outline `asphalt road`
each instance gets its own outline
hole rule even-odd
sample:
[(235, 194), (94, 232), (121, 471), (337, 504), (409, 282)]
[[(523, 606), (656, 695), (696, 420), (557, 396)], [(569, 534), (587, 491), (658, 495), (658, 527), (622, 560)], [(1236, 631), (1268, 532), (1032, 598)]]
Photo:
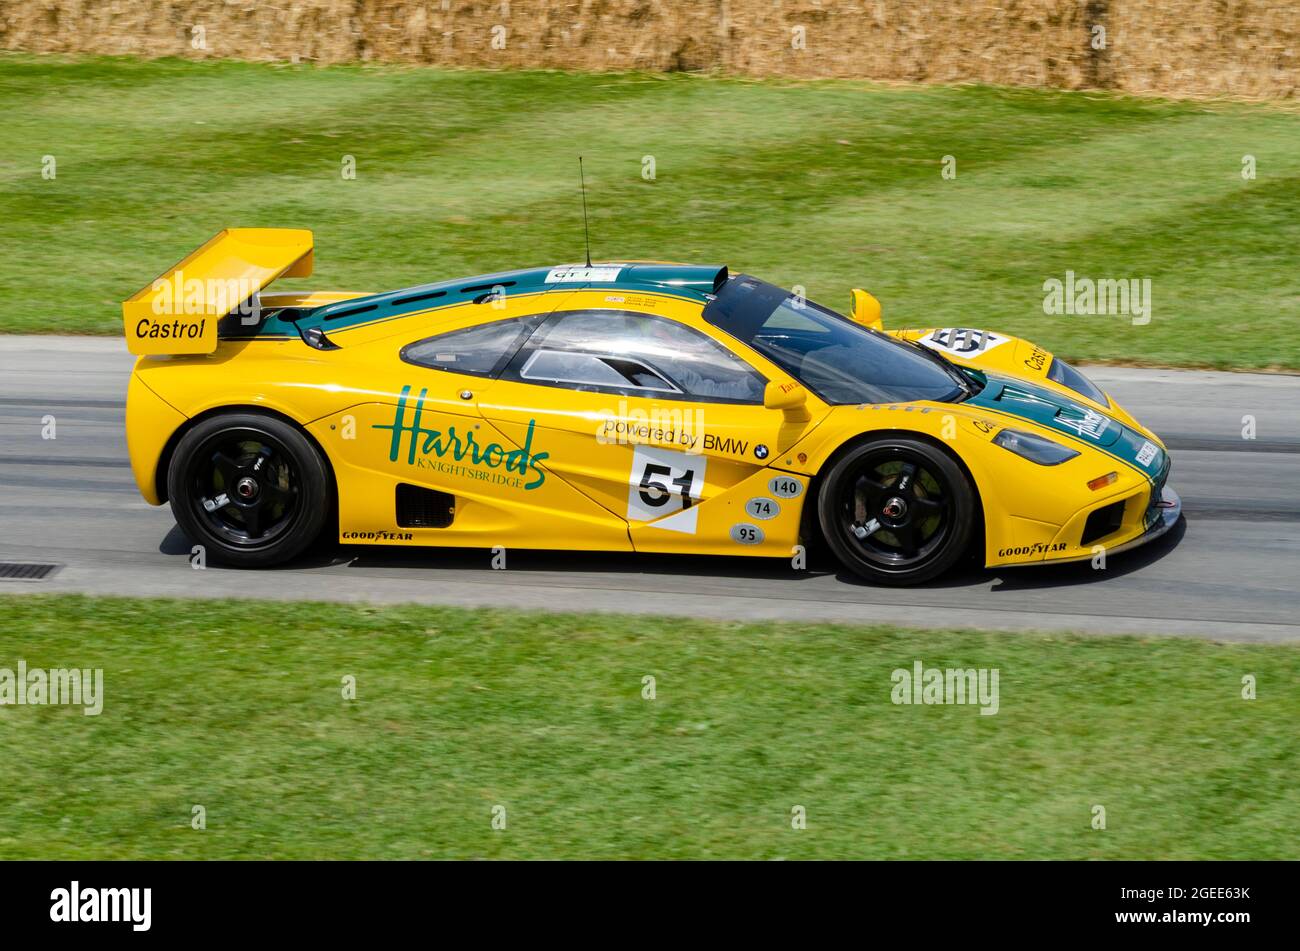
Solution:
[[(259, 571), (189, 567), (189, 546), (167, 508), (151, 508), (139, 498), (128, 467), (123, 428), (124, 392), (131, 359), (118, 339), (0, 336), (0, 561), (49, 561), (63, 566), (45, 581), (0, 581), (0, 592), (73, 591), (110, 594), (408, 602), (689, 615), (752, 620), (799, 619), (1109, 633), (1171, 633), (1235, 640), (1300, 640), (1300, 376), (1093, 368), (1088, 374), (1167, 440), (1175, 461), (1170, 483), (1183, 497), (1185, 521), (1153, 545), (1111, 558), (1105, 572), (1087, 565), (964, 571), (923, 588), (893, 589), (868, 586), (825, 563), (797, 573), (783, 560), (509, 552), (506, 571), (492, 570), (488, 551), (367, 548), (326, 551), (287, 568)], [(42, 439), (43, 417), (55, 417), (55, 439)], [(1254, 417), (1256, 439), (1243, 439), (1243, 417)]]

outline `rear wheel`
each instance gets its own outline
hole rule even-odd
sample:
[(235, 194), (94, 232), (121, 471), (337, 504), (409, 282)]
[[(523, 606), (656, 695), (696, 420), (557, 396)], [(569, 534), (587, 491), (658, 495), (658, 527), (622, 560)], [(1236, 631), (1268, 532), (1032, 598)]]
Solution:
[(331, 482), (325, 463), (317, 449), (298, 429), (279, 419), (262, 414), (231, 414), (206, 418), (184, 435), (176, 447), (168, 473), (168, 493), (177, 522), (191, 540), (203, 545), (211, 558), (236, 566), (259, 567), (285, 562), (299, 554), (319, 536), (330, 509)]
[(844, 566), (869, 581), (893, 585), (908, 585), (930, 580), (950, 568), (968, 547), (977, 513), (975, 495), (964, 472), (946, 452), (922, 440), (902, 437), (868, 442), (853, 448), (834, 464), (821, 488), (818, 505), (819, 520), (826, 542)]

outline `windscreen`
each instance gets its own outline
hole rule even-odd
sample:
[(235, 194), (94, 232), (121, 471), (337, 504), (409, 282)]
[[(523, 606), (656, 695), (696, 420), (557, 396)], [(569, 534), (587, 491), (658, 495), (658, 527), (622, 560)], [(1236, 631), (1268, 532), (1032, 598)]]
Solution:
[(938, 356), (922, 348), (870, 330), (794, 294), (746, 275), (728, 281), (704, 310), (705, 320), (761, 353), (826, 401), (833, 404), (901, 402), (918, 400), (951, 401), (966, 395), (970, 387), (960, 372)]

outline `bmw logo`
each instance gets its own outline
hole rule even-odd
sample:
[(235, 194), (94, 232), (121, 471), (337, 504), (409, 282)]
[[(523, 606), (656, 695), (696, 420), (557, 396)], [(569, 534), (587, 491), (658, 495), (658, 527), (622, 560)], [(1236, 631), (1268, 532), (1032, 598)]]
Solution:
[(755, 449), (755, 454), (758, 459), (763, 459), (767, 458), (769, 451), (767, 446), (763, 444), (758, 444)]

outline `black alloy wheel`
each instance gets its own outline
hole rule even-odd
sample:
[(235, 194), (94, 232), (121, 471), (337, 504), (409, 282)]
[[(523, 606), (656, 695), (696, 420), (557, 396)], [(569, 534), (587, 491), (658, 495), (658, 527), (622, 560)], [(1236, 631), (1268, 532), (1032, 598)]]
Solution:
[(871, 581), (899, 585), (920, 583), (941, 574), (960, 558), (970, 542), (975, 515), (975, 497), (965, 473), (947, 453), (924, 440), (902, 437), (864, 443), (848, 451), (833, 465), (819, 496), (819, 520), (828, 544), (845, 567)]
[(182, 437), (175, 450), (168, 476), (168, 493), (177, 522), (192, 540), (207, 547), (215, 559), (239, 566), (257, 567), (288, 561), (312, 543), (320, 533), (329, 510), (331, 479), (319, 452), (299, 429), (275, 417), (252, 414), (232, 414), (204, 419)]

